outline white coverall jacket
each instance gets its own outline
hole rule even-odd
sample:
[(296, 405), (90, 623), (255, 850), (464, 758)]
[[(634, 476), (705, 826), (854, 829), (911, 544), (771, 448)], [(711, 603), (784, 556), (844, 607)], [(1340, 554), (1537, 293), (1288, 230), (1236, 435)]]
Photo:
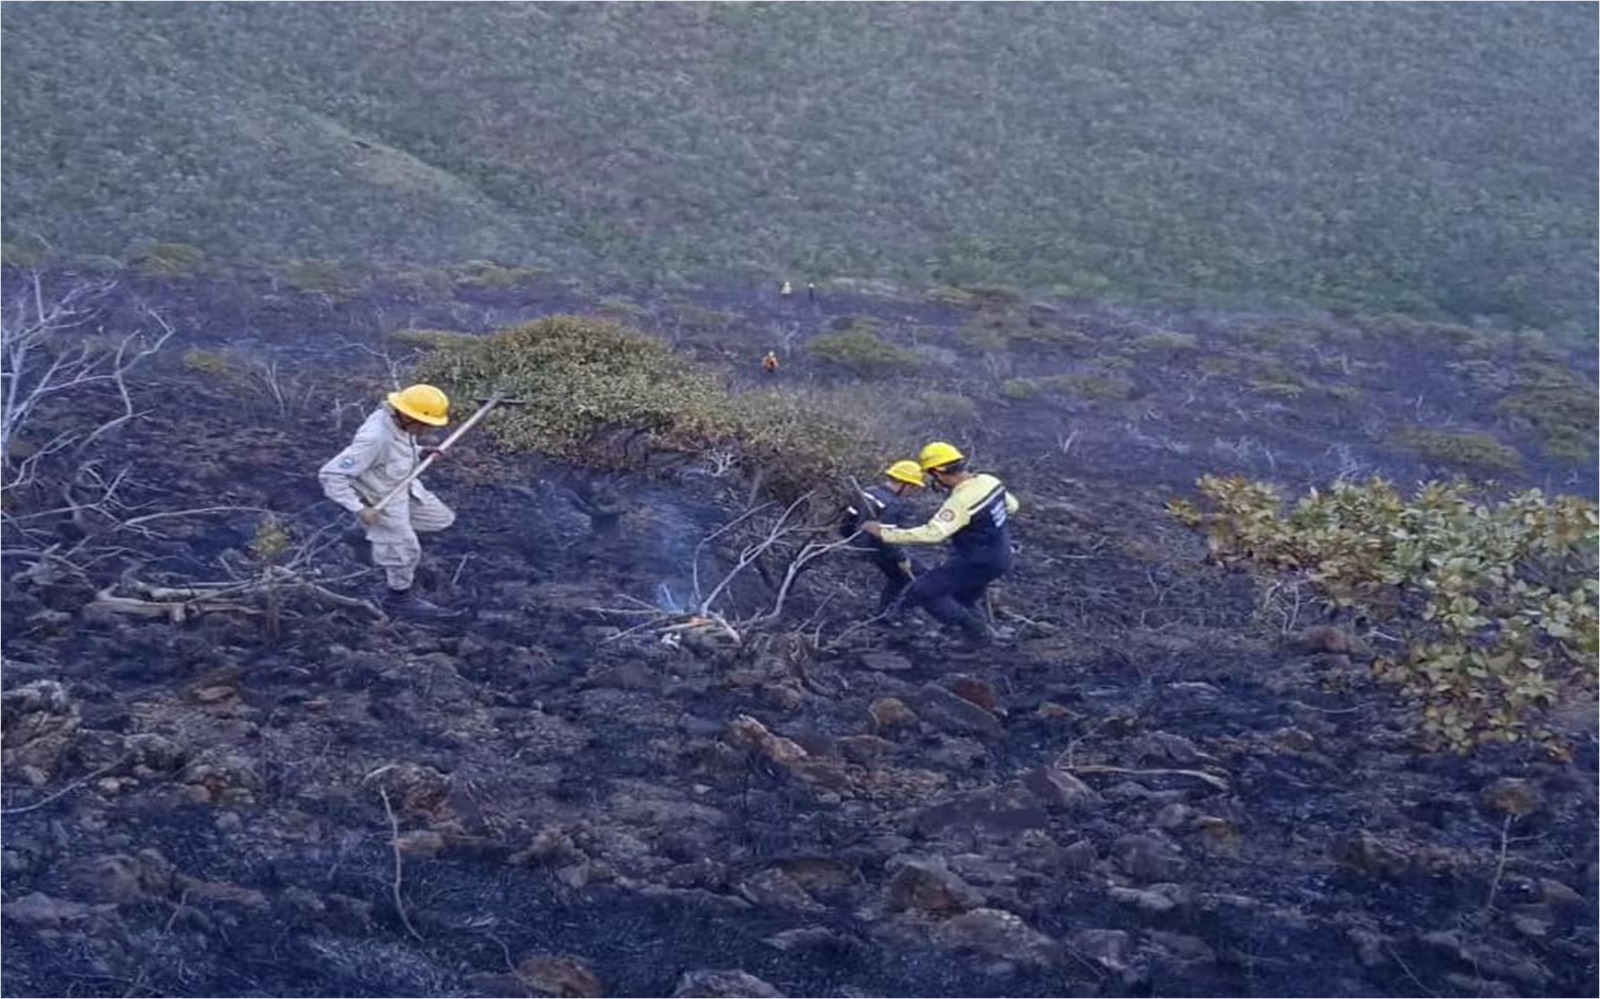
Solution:
[[(408, 475), (421, 459), (416, 439), (400, 428), (390, 407), (384, 405), (367, 417), (349, 446), (322, 467), (318, 475), (324, 494), (354, 515), (375, 504)], [(410, 588), (422, 554), (417, 532), (441, 531), (452, 525), (456, 514), (417, 480), (385, 507), (377, 521), (364, 529), (371, 546), (373, 563), (385, 569), (388, 586), (395, 591)]]

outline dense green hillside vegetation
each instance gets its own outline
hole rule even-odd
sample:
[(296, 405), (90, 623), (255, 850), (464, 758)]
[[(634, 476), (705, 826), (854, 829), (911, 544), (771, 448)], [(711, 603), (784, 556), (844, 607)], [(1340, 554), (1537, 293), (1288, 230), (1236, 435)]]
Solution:
[(6, 238), (15, 248), (42, 240), (59, 252), (129, 257), (146, 241), (195, 244), (214, 259), (328, 258), (444, 262), (473, 259), (672, 282), (738, 275), (875, 276), (915, 285), (997, 283), (1099, 298), (1168, 299), (1242, 306), (1295, 302), (1573, 331), (1594, 329), (1596, 284), (1596, 9), (1590, 4), (716, 4), (11, 4), (4, 13), (3, 154)]

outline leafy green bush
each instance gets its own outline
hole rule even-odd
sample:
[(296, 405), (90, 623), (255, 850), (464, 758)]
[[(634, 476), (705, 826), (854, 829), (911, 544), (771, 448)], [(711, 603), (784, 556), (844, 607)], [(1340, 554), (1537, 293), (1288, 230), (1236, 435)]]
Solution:
[(871, 378), (914, 372), (923, 366), (923, 358), (913, 351), (899, 347), (884, 340), (871, 328), (856, 325), (847, 330), (823, 335), (808, 344), (808, 351), (819, 360), (842, 368), (858, 376)]
[(1040, 385), (1037, 380), (1026, 378), (1015, 378), (1006, 380), (1001, 387), (1002, 394), (1007, 398), (1017, 400), (1023, 400), (1035, 397), (1040, 393)]
[(1095, 401), (1121, 401), (1133, 398), (1137, 389), (1132, 381), (1116, 374), (1077, 373), (1039, 379), (1040, 387), (1047, 391)]
[(1174, 357), (1194, 352), (1199, 348), (1198, 340), (1195, 335), (1169, 331), (1161, 331), (1140, 337), (1133, 341), (1130, 347), (1135, 353)]
[(662, 341), (610, 321), (576, 316), (554, 316), (484, 337), (437, 339), (438, 349), (423, 358), (414, 375), (461, 397), (483, 397), (497, 390), (533, 403), (503, 410), (489, 422), (492, 433), (508, 446), (598, 467), (641, 471), (656, 467), (661, 454), (697, 457), (719, 452), (772, 495), (785, 500), (815, 488), (830, 489), (875, 463), (879, 451), (870, 415), (858, 405), (846, 406), (804, 390), (785, 388), (729, 395), (719, 374), (676, 353)]
[(1513, 473), (1521, 468), (1521, 458), (1518, 452), (1485, 433), (1456, 433), (1418, 428), (1401, 431), (1395, 438), (1396, 443), (1414, 452), (1429, 463), (1456, 468), (1475, 474), (1486, 475)]
[(1587, 462), (1594, 457), (1596, 436), (1600, 431), (1600, 423), (1597, 419), (1596, 390), (1594, 384), (1575, 372), (1542, 362), (1520, 364), (1515, 370), (1510, 393), (1496, 405), (1496, 411), (1518, 430), (1530, 430), (1540, 438), (1546, 452), (1550, 456), (1575, 463)]
[(322, 295), (336, 301), (345, 301), (355, 294), (362, 288), (362, 277), (358, 269), (339, 260), (323, 259), (292, 259), (279, 266), (279, 275), (286, 284), (299, 293), (309, 295)]
[(1374, 621), (1403, 648), (1377, 659), (1374, 670), (1417, 704), (1421, 730), (1433, 744), (1465, 751), (1485, 742), (1531, 738), (1561, 752), (1556, 736), (1540, 721), (1543, 711), (1566, 699), (1593, 695), (1600, 643), (1597, 621), (1596, 541), (1600, 538), (1600, 521), (1593, 503), (1569, 496), (1550, 500), (1535, 489), (1496, 503), (1475, 500), (1468, 486), (1430, 483), (1409, 500), (1384, 480), (1337, 484), (1327, 493), (1313, 492), (1286, 514), (1275, 488), (1240, 478), (1206, 477), (1198, 483), (1206, 512), (1185, 500), (1169, 505), (1174, 517), (1206, 534), (1213, 557), (1225, 565), (1242, 565), (1272, 577), (1292, 574), (1310, 583), (1327, 603)]
[(243, 373), (237, 361), (226, 353), (198, 348), (191, 348), (182, 355), (181, 362), (185, 369), (219, 379), (234, 380), (241, 378)]
[(148, 276), (168, 278), (194, 276), (204, 269), (207, 259), (205, 251), (199, 247), (184, 243), (154, 243), (143, 246), (131, 255), (130, 263), (137, 271)]

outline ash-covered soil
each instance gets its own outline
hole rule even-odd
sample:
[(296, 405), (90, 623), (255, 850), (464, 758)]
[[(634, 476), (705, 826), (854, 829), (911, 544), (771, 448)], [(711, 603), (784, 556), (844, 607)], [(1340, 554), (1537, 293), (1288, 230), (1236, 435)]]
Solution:
[[(1427, 472), (1368, 425), (1406, 407), (1447, 424), (1471, 413), (1438, 370), (1395, 347), (1363, 407), (1253, 400), (1177, 361), (1139, 370), (1137, 398), (1095, 407), (1006, 396), (1002, 371), (950, 338), (971, 316), (952, 307), (827, 296), (814, 305), (747, 292), (704, 292), (692, 304), (737, 319), (698, 327), (647, 294), (637, 320), (756, 383), (759, 355), (785, 332), (798, 344), (844, 315), (868, 316), (949, 355), (941, 375), (891, 389), (961, 392), (977, 405), (951, 427), (925, 415), (925, 432), (966, 444), (1021, 495), (1018, 570), (998, 588), (1009, 639), (982, 656), (950, 655), (927, 627), (847, 629), (869, 613), (878, 580), (846, 555), (810, 575), (789, 612), (795, 621), (736, 652), (673, 648), (615, 611), (686, 593), (695, 545), (739, 510), (727, 483), (690, 465), (650, 478), (609, 477), (495, 449), (481, 436), (428, 479), (460, 515), (454, 529), (425, 541), (429, 595), (465, 612), (457, 622), (418, 624), (289, 596), (275, 625), (260, 614), (216, 612), (178, 621), (93, 610), (96, 592), (129, 580), (178, 585), (244, 573), (265, 510), (284, 521), (307, 570), (337, 593), (364, 597), (380, 583), (343, 515), (319, 497), (315, 469), (343, 445), (405, 352), (380, 334), (404, 325), (479, 329), (552, 312), (593, 310), (598, 294), (557, 285), (463, 292), (445, 302), (375, 290), (347, 301), (315, 300), (244, 282), (125, 283), (106, 321), (133, 323), (137, 304), (159, 306), (178, 334), (135, 386), (140, 413), (92, 455), (100, 476), (126, 470), (117, 509), (35, 521), (7, 535), (4, 559), (4, 992), (8, 995), (970, 995), (1531, 996), (1596, 994), (1596, 763), (1592, 716), (1566, 718), (1575, 760), (1504, 748), (1465, 758), (1417, 753), (1394, 695), (1368, 678), (1361, 636), (1257, 618), (1251, 582), (1205, 566), (1200, 543), (1161, 513), (1200, 473), (1237, 471), (1296, 484), (1328, 480), (1352, 463), (1404, 479)], [(1062, 307), (1047, 318), (1113, 347), (1156, 324), (1210, 338), (1228, 334), (1227, 319)], [(1073, 372), (1084, 361), (1045, 344), (1004, 362), (1028, 373)], [(1592, 473), (1529, 460), (1525, 480), (1592, 491)], [(110, 519), (212, 506), (237, 508), (115, 528)], [(112, 398), (52, 418), (91, 421), (118, 410)], [(753, 577), (732, 598), (751, 610), (771, 594)], [(597, 489), (620, 497), (620, 517), (591, 517)], [(795, 352), (783, 379), (826, 379)], [(201, 364), (206, 351), (234, 358), (231, 371)], [(72, 550), (80, 572), (43, 555)], [(728, 567), (713, 545), (701, 571)]]

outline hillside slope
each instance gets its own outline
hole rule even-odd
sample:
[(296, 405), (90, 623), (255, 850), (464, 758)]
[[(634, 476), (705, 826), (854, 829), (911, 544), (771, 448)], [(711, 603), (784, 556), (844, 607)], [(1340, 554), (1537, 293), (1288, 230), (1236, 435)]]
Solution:
[(656, 279), (736, 272), (874, 275), (917, 284), (1003, 283), (1087, 296), (1200, 300), (1239, 305), (1297, 301), (1493, 320), (1509, 327), (1593, 329), (1596, 261), (1596, 13), (1591, 5), (775, 5), (36, 5), (9, 6), (4, 19), (4, 168), (7, 239), (41, 236), (60, 250), (124, 255), (141, 240), (181, 241), (234, 258), (328, 257), (446, 262), (479, 257)]

